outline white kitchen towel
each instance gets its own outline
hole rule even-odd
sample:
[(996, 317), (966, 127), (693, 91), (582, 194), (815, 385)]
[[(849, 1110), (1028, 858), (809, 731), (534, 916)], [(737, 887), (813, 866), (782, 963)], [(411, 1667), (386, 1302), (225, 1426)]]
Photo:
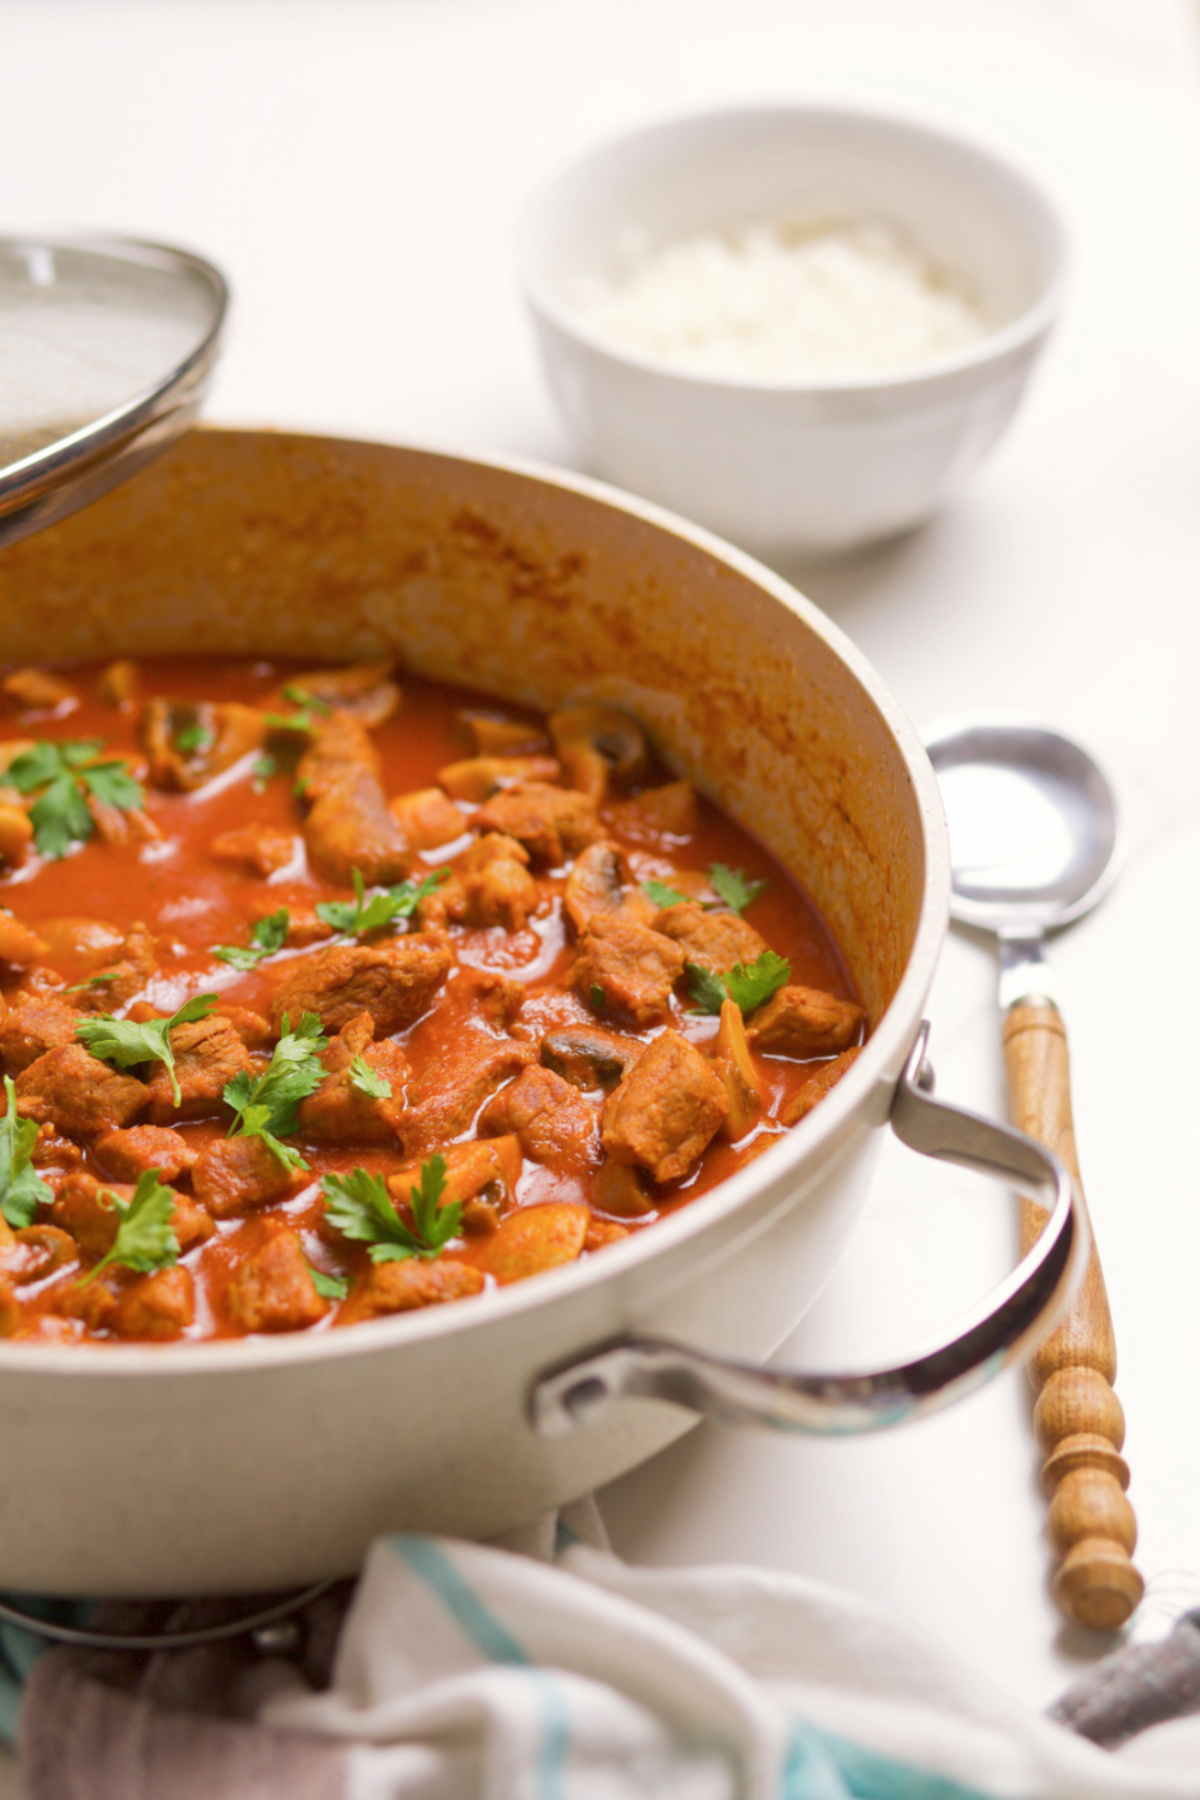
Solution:
[(1112, 1754), (1033, 1711), (871, 1606), (810, 1581), (743, 1567), (672, 1570), (632, 1568), (566, 1534), (553, 1564), (490, 1547), (427, 1537), (392, 1537), (374, 1546), (342, 1633), (328, 1692), (313, 1694), (294, 1678), (261, 1704), (260, 1723), (344, 1742), (346, 1800), (844, 1800), (1099, 1800), (1103, 1796), (1200, 1798), (1200, 1716), (1159, 1725)]

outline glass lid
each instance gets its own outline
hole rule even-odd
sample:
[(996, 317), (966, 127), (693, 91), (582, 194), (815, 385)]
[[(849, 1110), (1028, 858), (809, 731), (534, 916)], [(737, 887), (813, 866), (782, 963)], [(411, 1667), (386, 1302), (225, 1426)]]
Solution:
[(225, 280), (213, 266), (194, 255), (160, 245), (115, 239), (67, 240), (0, 238), (0, 544), (14, 541), (68, 514), (121, 481), (178, 437), (196, 415), (215, 361), (228, 298)]

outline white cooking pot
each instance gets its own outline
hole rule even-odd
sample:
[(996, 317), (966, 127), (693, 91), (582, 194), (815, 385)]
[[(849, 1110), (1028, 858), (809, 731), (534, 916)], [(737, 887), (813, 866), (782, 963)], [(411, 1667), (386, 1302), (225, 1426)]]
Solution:
[[(334, 1331), (192, 1345), (64, 1346), (0, 1341), (0, 1586), (44, 1593), (143, 1596), (270, 1589), (354, 1571), (373, 1535), (401, 1527), (489, 1535), (610, 1480), (672, 1441), (703, 1412), (803, 1429), (861, 1429), (907, 1417), (975, 1384), (1029, 1346), (1066, 1300), (1086, 1249), (1062, 1167), (1027, 1139), (940, 1106), (923, 1094), (920, 1017), (947, 921), (949, 867), (935, 777), (912, 727), (862, 657), (814, 607), (762, 566), (659, 511), (574, 478), (374, 445), (263, 433), (202, 430), (92, 508), (0, 553), (0, 661), (191, 652), (338, 659), (394, 652), (411, 668), (548, 709), (575, 695), (609, 699), (640, 717), (671, 764), (764, 841), (812, 894), (850, 962), (873, 1027), (863, 1054), (821, 1106), (767, 1153), (668, 1219), (579, 1263), (471, 1300)], [(1052, 1208), (1035, 1253), (953, 1341), (884, 1374), (810, 1380), (757, 1369), (813, 1301), (853, 1226), (888, 1118), (917, 1147), (1010, 1177)]]

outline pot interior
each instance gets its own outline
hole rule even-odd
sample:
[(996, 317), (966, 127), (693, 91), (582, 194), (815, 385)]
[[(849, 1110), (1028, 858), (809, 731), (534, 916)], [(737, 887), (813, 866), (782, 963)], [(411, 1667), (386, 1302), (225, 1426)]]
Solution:
[(848, 960), (874, 1025), (896, 991), (916, 940), (927, 882), (927, 816), (911, 772), (916, 740), (867, 667), (824, 617), (773, 576), (596, 491), (496, 466), (373, 444), (283, 434), (201, 429), (108, 497), (38, 535), (0, 552), (0, 661), (11, 663), (153, 653), (244, 654), (338, 661), (390, 652), (414, 670), (548, 709), (574, 697), (606, 698), (638, 715), (671, 765), (769, 845), (816, 900)]

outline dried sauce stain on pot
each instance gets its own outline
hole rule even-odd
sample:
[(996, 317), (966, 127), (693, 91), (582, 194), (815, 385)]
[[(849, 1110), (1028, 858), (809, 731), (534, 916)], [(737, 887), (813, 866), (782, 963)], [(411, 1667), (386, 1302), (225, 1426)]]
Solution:
[[(838, 947), (806, 897), (760, 844), (659, 763), (638, 722), (599, 701), (543, 715), (437, 682), (396, 675), (388, 660), (322, 669), (263, 660), (150, 658), (41, 673), (9, 672), (0, 749), (0, 1045), (10, 1106), (4, 1120), (8, 1173), (0, 1175), (0, 1333), (16, 1337), (148, 1341), (318, 1329), (450, 1301), (601, 1251), (719, 1182), (804, 1116), (855, 1056), (864, 1018)], [(458, 530), (542, 606), (539, 566), (461, 510)], [(564, 598), (583, 559), (562, 559), (553, 578)]]

